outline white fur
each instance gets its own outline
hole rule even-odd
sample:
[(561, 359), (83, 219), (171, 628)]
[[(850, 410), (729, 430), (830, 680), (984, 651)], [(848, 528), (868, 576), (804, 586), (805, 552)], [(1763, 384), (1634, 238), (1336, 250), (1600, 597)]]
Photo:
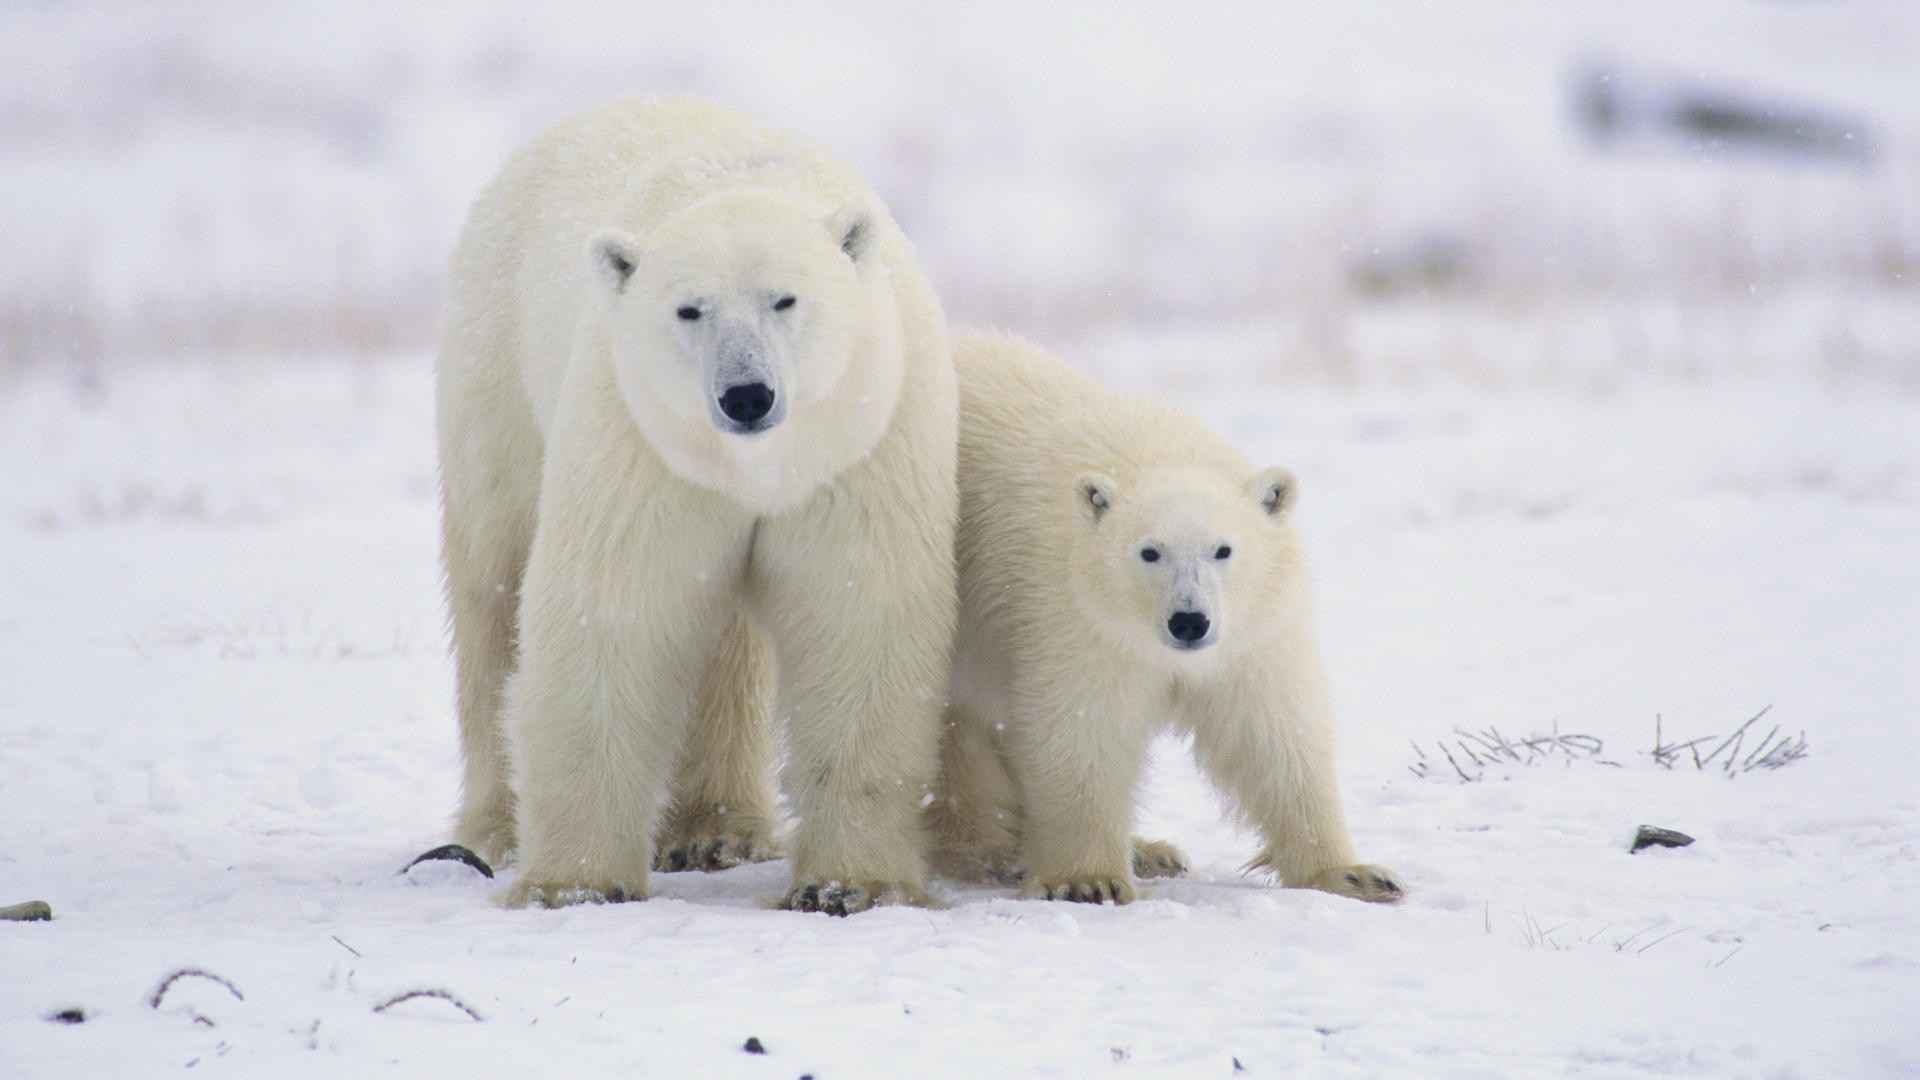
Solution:
[[(1193, 736), (1199, 761), (1266, 841), (1254, 863), (1275, 870), (1283, 882), (1382, 900), (1399, 895), (1387, 872), (1356, 865), (1335, 782), (1333, 720), (1316, 647), (1300, 545), (1288, 519), (1297, 486), (1284, 469), (1257, 470), (1221, 438), (1178, 411), (1111, 393), (1030, 345), (1004, 336), (961, 336), (954, 345), (961, 388), (961, 607), (940, 795), (932, 812), (946, 866), (996, 867), (1016, 859), (1026, 866), (1030, 893), (1069, 899), (1130, 899), (1136, 841), (1129, 840), (1137, 782), (1149, 738), (1170, 725)], [(1204, 613), (1211, 626), (1196, 648), (1182, 648), (1167, 623), (1175, 612)]]
[[(760, 765), (769, 707), (790, 720), (789, 786), (800, 817), (791, 903), (851, 910), (883, 894), (918, 895), (924, 875), (916, 806), (932, 777), (954, 615), (955, 387), (942, 314), (903, 235), (861, 179), (808, 144), (707, 104), (627, 101), (560, 123), (522, 150), (478, 199), (453, 259), (451, 308), (438, 370), (445, 558), (456, 648), (466, 782), (457, 838), (498, 859), (517, 846), (524, 871), (510, 902), (644, 896), (659, 808), (673, 778), (672, 843), (734, 842), (746, 858), (769, 853), (772, 798)], [(743, 378), (774, 387), (773, 425), (753, 435), (728, 430), (714, 395)], [(852, 901), (807, 899), (835, 880), (863, 890)]]

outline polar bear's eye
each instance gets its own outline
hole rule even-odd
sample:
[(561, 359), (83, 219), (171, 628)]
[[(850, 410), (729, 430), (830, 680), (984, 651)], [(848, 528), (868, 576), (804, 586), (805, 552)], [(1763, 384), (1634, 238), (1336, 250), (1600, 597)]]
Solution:
[(1160, 551), (1154, 547), (1145, 547), (1140, 553), (1140, 558), (1144, 561), (1150, 563), (1156, 562), (1160, 559), (1161, 555)]
[(701, 312), (697, 307), (690, 305), (679, 307), (676, 312), (679, 319), (686, 321), (697, 321), (701, 316)]
[(1232, 554), (1232, 548), (1227, 545), (1220, 545), (1215, 551), (1214, 556), (1216, 560), (1227, 560)]
[(784, 311), (793, 307), (797, 302), (797, 298), (791, 295), (785, 295), (778, 299), (772, 306), (774, 311)]

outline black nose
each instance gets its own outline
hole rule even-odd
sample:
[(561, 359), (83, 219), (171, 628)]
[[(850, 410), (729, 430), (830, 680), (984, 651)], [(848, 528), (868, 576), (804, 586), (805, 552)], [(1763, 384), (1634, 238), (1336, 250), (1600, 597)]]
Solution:
[(775, 394), (772, 388), (763, 383), (756, 382), (728, 387), (718, 398), (719, 408), (725, 416), (736, 423), (744, 425), (758, 422), (772, 411), (775, 400)]
[(1210, 629), (1210, 621), (1204, 613), (1193, 611), (1175, 612), (1168, 620), (1168, 631), (1174, 639), (1185, 644), (1192, 644), (1204, 638)]

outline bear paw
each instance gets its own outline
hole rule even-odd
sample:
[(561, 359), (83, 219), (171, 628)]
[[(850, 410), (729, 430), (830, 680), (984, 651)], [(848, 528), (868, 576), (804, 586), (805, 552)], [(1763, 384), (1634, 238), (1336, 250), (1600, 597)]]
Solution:
[(771, 824), (761, 817), (708, 812), (670, 823), (661, 836), (652, 863), (654, 871), (671, 872), (694, 870), (711, 872), (778, 858), (781, 852), (773, 837)]
[(1331, 868), (1318, 872), (1301, 886), (1372, 903), (1395, 903), (1404, 898), (1405, 891), (1391, 871), (1377, 866), (1359, 864)]
[(1182, 851), (1170, 842), (1147, 840), (1136, 836), (1132, 841), (1132, 864), (1135, 877), (1144, 879), (1178, 877), (1184, 875), (1189, 867), (1188, 860)]
[(782, 909), (799, 912), (816, 912), (842, 917), (861, 912), (880, 905), (905, 904), (927, 907), (930, 902), (924, 890), (912, 884), (897, 882), (865, 881), (849, 882), (833, 880), (796, 883), (779, 904)]
[(1030, 887), (1031, 895), (1045, 899), (1087, 903), (1123, 905), (1135, 900), (1135, 891), (1132, 884), (1122, 876), (1106, 875), (1074, 875), (1066, 877), (1039, 879)]
[(553, 909), (582, 904), (598, 904), (636, 902), (646, 899), (645, 885), (623, 882), (584, 882), (537, 879), (524, 876), (499, 895), (498, 902), (503, 906), (511, 908), (531, 907)]

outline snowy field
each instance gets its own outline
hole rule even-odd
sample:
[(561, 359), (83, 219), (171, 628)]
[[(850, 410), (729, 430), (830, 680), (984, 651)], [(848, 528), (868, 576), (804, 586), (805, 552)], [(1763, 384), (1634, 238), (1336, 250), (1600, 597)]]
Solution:
[[(55, 922), (0, 925), (0, 1076), (695, 1076), (1282, 1076), (1909, 1077), (1920, 1067), (1920, 481), (1920, 20), (1897, 5), (1780, 4), (1510, 11), (1503, 5), (1394, 5), (1344, 17), (1120, 9), (1098, 19), (1001, 4), (944, 21), (884, 9), (759, 18), (740, 6), (604, 18), (557, 3), (538, 21), (468, 14), (444, 24), (406, 7), (99, 11), (35, 4), (0, 16), (0, 223), (13, 254), (0, 275), (0, 905), (45, 898)], [(436, 558), (430, 350), (439, 267), (466, 202), (510, 144), (571, 107), (629, 89), (703, 92), (815, 133), (868, 170), (918, 240), (957, 320), (1025, 331), (1114, 382), (1183, 403), (1261, 459), (1294, 467), (1344, 737), (1341, 773), (1360, 856), (1396, 868), (1411, 895), (1389, 908), (1278, 889), (1237, 869), (1255, 851), (1174, 742), (1158, 747), (1140, 830), (1185, 845), (1195, 869), (1123, 909), (1059, 905), (938, 881), (939, 910), (885, 909), (842, 920), (772, 911), (786, 864), (657, 877), (648, 903), (539, 913), (497, 909), (489, 884), (452, 865), (399, 875), (409, 857), (446, 839), (459, 768)], [(1833, 163), (1646, 144), (1600, 154), (1566, 127), (1566, 76), (1594, 57), (1810, 102), (1871, 121), (1871, 163)], [(1737, 751), (1746, 762), (1775, 723), (1808, 753), (1780, 770), (1660, 765), (1654, 744), (1728, 734), (1769, 705)], [(1457, 729), (1598, 738), (1593, 758), (1474, 764)], [(1693, 847), (1627, 854), (1638, 824), (1685, 830)], [(1458, 250), (1441, 270), (1400, 283), (1396, 257)], [(418, 988), (445, 989), (482, 1019), (435, 998), (373, 1007)], [(190, 966), (232, 981), (181, 980), (148, 1007), (163, 977)]]
[[(156, 1075), (188, 1065), (233, 1076), (325, 1076), (396, 1061), (403, 1075), (601, 1074), (750, 1076), (1229, 1075), (1235, 1056), (1255, 1075), (1896, 1077), (1920, 1070), (1920, 793), (1916, 793), (1920, 496), (1912, 446), (1920, 401), (1794, 385), (1647, 386), (1614, 395), (1196, 392), (1189, 402), (1265, 458), (1296, 464), (1347, 741), (1342, 773), (1361, 855), (1399, 869), (1412, 894), (1396, 909), (1273, 889), (1236, 871), (1257, 844), (1232, 828), (1176, 746), (1164, 747), (1146, 794), (1144, 830), (1187, 844), (1196, 871), (1121, 910), (1018, 901), (1008, 891), (940, 886), (947, 910), (883, 910), (844, 920), (763, 910), (786, 882), (785, 864), (657, 877), (647, 904), (553, 912), (503, 912), (464, 869), (410, 881), (395, 870), (446, 835), (458, 766), (438, 597), (427, 363), (165, 369), (129, 374), (98, 394), (44, 381), (14, 388), (0, 413), (4, 692), (0, 697), (0, 899), (48, 898), (55, 923), (0, 926), (0, 1076)], [(1553, 728), (1603, 737), (1609, 760), (1493, 769), (1482, 782), (1413, 777), (1410, 745), (1492, 725), (1515, 736)], [(1656, 712), (1669, 740), (1725, 733), (1765, 704), (1786, 732), (1807, 734), (1806, 760), (1734, 778), (1651, 761)], [(198, 965), (234, 980), (244, 1003), (209, 982), (182, 982), (156, 1012), (143, 1002), (163, 974)], [(479, 1026), (437, 1000), (371, 1013), (386, 996), (422, 986), (448, 988), (487, 1019)], [(1626, 853), (1637, 824), (1676, 826), (1700, 839), (1687, 850)], [(70, 1005), (91, 1015), (73, 1028), (40, 1019)], [(752, 1035), (772, 1050), (764, 1059), (737, 1050)]]

